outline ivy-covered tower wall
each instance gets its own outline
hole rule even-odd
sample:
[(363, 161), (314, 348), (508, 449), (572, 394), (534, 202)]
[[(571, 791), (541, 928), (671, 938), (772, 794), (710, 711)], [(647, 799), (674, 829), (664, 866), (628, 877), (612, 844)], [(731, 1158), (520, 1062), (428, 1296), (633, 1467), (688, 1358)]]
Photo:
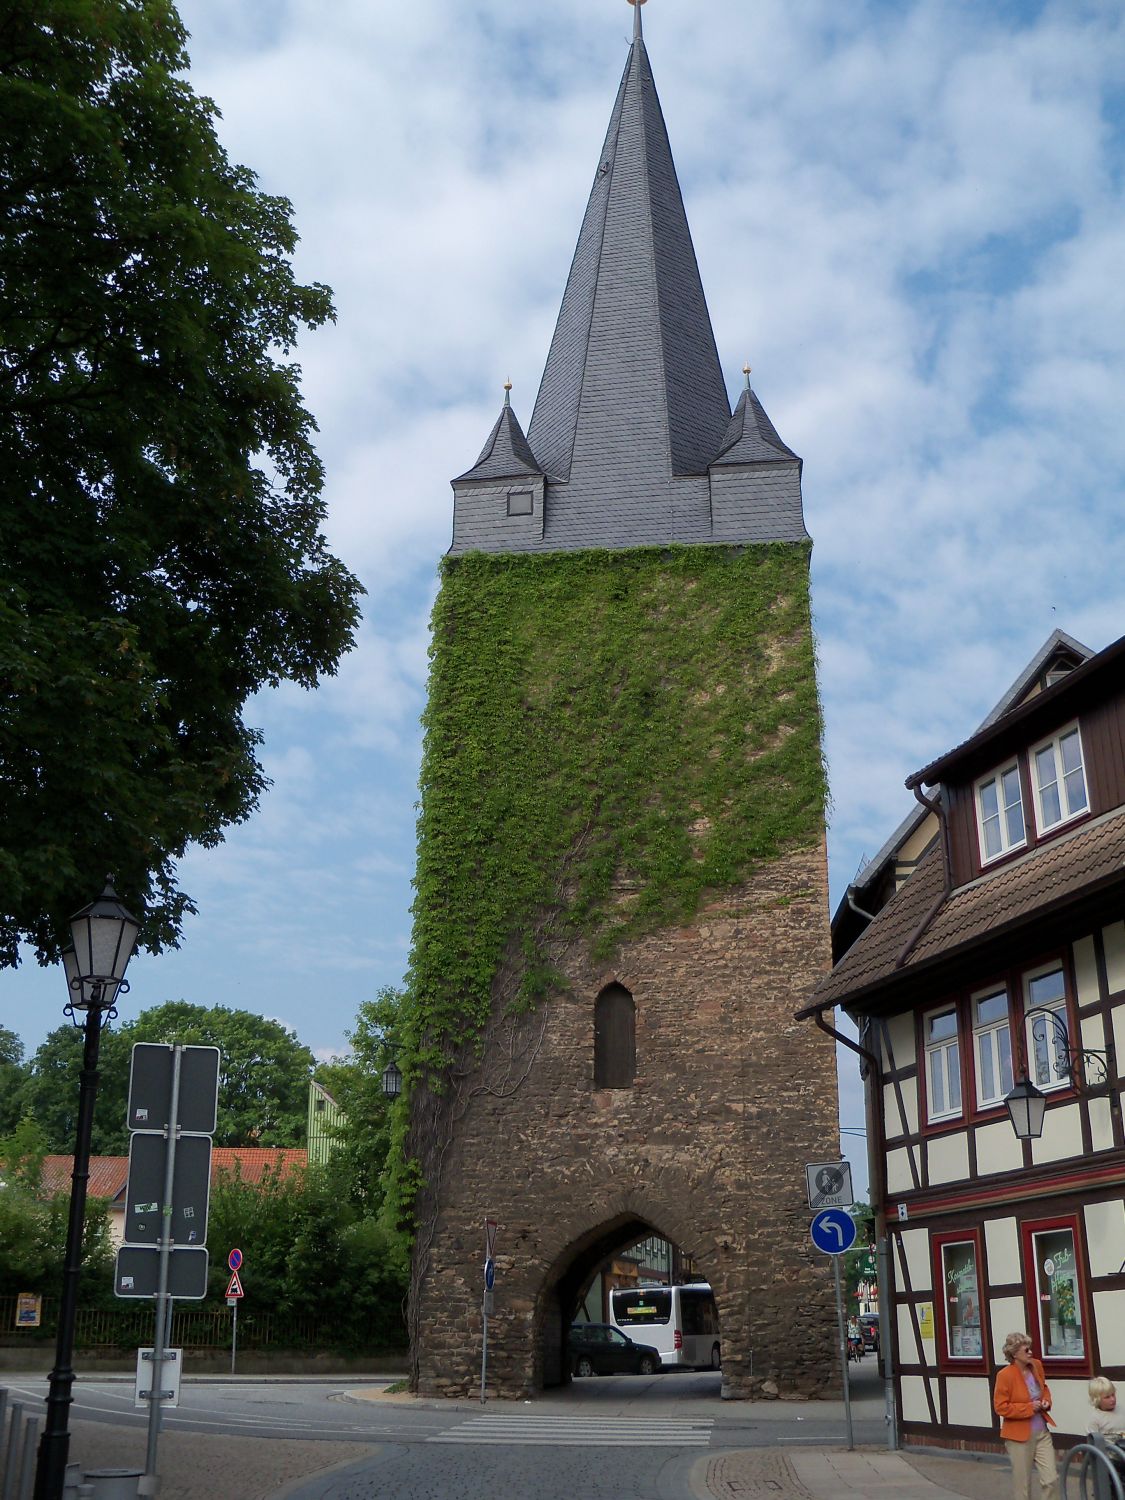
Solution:
[(497, 1221), (495, 1311), (489, 1322), (490, 1390), (514, 1398), (569, 1377), (564, 1341), (579, 1299), (601, 1259), (654, 1231), (676, 1243), (713, 1286), (718, 1304), (725, 1394), (822, 1389), (835, 1363), (830, 1270), (809, 1244), (804, 1165), (837, 1155), (835, 1055), (830, 1040), (792, 1019), (830, 963), (824, 830), (825, 796), (799, 458), (782, 441), (748, 380), (731, 411), (636, 6), (635, 35), (594, 179), (533, 415), (525, 435), (508, 397), (475, 465), (454, 482), (453, 538), (436, 603), (422, 773), (413, 947), (399, 1039), (407, 1092), (398, 1114), (397, 1204), (415, 1223), (410, 1309), (413, 1386), (424, 1394), (466, 1395), (480, 1378), (485, 1218)]

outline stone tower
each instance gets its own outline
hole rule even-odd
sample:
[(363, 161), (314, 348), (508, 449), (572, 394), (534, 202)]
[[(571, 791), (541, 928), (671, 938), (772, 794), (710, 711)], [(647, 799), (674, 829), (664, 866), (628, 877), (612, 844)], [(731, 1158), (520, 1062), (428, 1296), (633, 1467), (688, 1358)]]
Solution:
[(765, 1381), (813, 1391), (829, 1376), (834, 1358), (828, 1274), (809, 1244), (803, 1164), (837, 1155), (835, 1062), (830, 1041), (791, 1019), (829, 962), (820, 724), (810, 624), (800, 460), (780, 439), (748, 380), (732, 416), (672, 157), (636, 7), (632, 45), (601, 153), (533, 415), (525, 435), (507, 396), (477, 463), (454, 482), (454, 531), (437, 602), (423, 765), (413, 953), (402, 1027), (410, 1103), (402, 1118), (399, 1196), (416, 1221), (410, 1312), (413, 1382), (423, 1394), (465, 1394), (479, 1377), (484, 1218), (497, 1221), (495, 1310), (489, 1322), (490, 1388), (514, 1397), (566, 1379), (565, 1332), (597, 1264), (654, 1231), (677, 1244), (712, 1283), (720, 1313), (725, 1395), (748, 1396)]

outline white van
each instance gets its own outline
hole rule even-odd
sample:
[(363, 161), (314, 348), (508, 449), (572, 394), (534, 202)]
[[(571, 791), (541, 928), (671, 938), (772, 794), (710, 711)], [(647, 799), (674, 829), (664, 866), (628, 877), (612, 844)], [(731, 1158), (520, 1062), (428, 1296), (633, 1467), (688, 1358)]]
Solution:
[(711, 1286), (706, 1283), (693, 1283), (686, 1286), (630, 1288), (615, 1288), (610, 1291), (610, 1318), (612, 1323), (633, 1339), (655, 1347), (660, 1351), (662, 1368), (699, 1369), (720, 1369), (721, 1349), (717, 1309)]

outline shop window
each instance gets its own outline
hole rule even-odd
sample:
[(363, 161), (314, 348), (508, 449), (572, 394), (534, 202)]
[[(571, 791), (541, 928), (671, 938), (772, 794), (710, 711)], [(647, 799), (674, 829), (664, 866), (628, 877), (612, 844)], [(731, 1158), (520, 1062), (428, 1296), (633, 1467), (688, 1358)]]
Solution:
[(957, 1009), (951, 1006), (925, 1016), (923, 1020), (926, 1067), (927, 1117), (931, 1122), (954, 1118), (960, 1115), (962, 1110), (959, 1039)]
[(595, 1004), (595, 1053), (594, 1086), (598, 1089), (623, 1089), (633, 1087), (636, 1066), (635, 1041), (635, 1004), (629, 991), (615, 982), (602, 991)]
[(1025, 1248), (1027, 1253), (1028, 1287), (1037, 1351), (1043, 1360), (1063, 1360), (1086, 1363), (1087, 1357), (1084, 1281), (1075, 1220), (1068, 1219), (1024, 1225)]
[(981, 1108), (1001, 1104), (1013, 1086), (1011, 1034), (1007, 990), (1002, 987), (974, 995), (972, 1001), (974, 1057), (977, 1103)]
[(934, 1237), (937, 1284), (940, 1288), (940, 1346), (943, 1362), (982, 1361), (984, 1357), (984, 1341), (980, 1289), (979, 1247), (976, 1238), (950, 1235)]

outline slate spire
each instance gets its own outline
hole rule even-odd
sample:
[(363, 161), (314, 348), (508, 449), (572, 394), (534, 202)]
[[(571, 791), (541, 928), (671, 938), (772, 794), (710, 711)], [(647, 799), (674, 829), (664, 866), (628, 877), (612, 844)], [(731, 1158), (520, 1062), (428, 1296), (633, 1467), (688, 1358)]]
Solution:
[(453, 482), (494, 478), (512, 479), (543, 474), (510, 402), (511, 383), (506, 381), (503, 406), (475, 465)]
[(585, 471), (599, 465), (609, 478), (635, 471), (639, 459), (651, 484), (674, 476), (703, 474), (721, 445), (730, 409), (668, 137), (641, 30), (639, 5), (635, 5), (634, 37), (600, 157), (528, 435), (530, 445), (549, 477), (577, 482)]

